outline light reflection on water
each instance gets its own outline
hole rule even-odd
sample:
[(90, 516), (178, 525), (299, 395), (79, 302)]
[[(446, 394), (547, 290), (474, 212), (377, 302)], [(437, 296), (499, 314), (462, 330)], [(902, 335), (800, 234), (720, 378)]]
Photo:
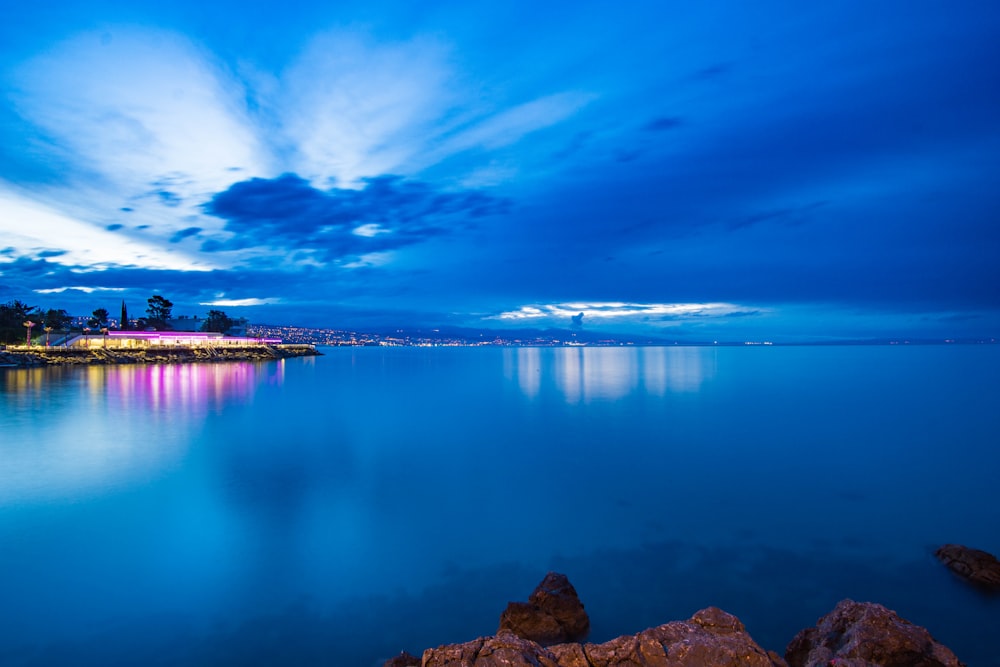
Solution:
[(684, 347), (612, 347), (608, 348), (572, 347), (549, 349), (527, 347), (504, 350), (504, 373), (508, 381), (516, 381), (522, 392), (527, 398), (536, 398), (544, 385), (553, 384), (568, 403), (585, 403), (595, 400), (616, 400), (638, 390), (653, 396), (663, 396), (669, 392), (697, 392), (703, 382), (714, 376), (716, 355), (711, 349)]
[(246, 363), (221, 364), (97, 366), (15, 369), (0, 373), (4, 402), (5, 433), (1, 466), (0, 504), (67, 497), (133, 481), (138, 483), (184, 458), (193, 436), (208, 413), (221, 410), (226, 405), (250, 401), (259, 382), (282, 383), (284, 366), (281, 361), (269, 367)]
[[(928, 554), (935, 543), (955, 540), (999, 552), (1000, 492), (996, 485), (1000, 355), (997, 348), (623, 348), (413, 349), (330, 349), (325, 357), (274, 363), (31, 369), (0, 372), (0, 629), (0, 665), (137, 664), (156, 656), (164, 664), (374, 664), (390, 654), (490, 633), (506, 600), (524, 596), (548, 568), (566, 569), (591, 612), (596, 640), (690, 614), (712, 603), (738, 614), (766, 647), (780, 650), (792, 635), (847, 595), (884, 602), (966, 648), (969, 664), (990, 664), (963, 633), (970, 615), (1000, 621), (997, 604), (967, 599)], [(297, 657), (268, 653), (267, 637), (277, 636)], [(357, 650), (350, 661), (331, 660), (347, 644)]]

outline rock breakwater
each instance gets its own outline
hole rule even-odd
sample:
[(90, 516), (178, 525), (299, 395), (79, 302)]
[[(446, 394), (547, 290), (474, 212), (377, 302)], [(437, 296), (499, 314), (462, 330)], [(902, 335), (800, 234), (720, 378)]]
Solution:
[(320, 355), (312, 345), (251, 345), (235, 347), (155, 347), (136, 349), (95, 348), (83, 349), (42, 348), (18, 350), (0, 350), (0, 366), (13, 367), (36, 367), (58, 365), (166, 364), (185, 363), (209, 363), (235, 361), (260, 361)]

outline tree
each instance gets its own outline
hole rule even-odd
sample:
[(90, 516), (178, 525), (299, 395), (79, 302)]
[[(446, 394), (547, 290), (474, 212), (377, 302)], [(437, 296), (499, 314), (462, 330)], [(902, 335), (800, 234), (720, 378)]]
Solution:
[(167, 322), (171, 317), (171, 313), (174, 303), (159, 295), (155, 295), (147, 299), (148, 307), (146, 311), (148, 316), (148, 323), (158, 329), (164, 329), (168, 327)]
[(107, 309), (99, 308), (92, 311), (92, 316), (88, 321), (88, 326), (95, 328), (102, 328), (107, 327), (109, 316)]
[(35, 306), (30, 306), (18, 300), (14, 300), (0, 305), (0, 343), (18, 343), (24, 340), (25, 334), (24, 321), (30, 321), (39, 323), (42, 319)]
[(227, 316), (225, 312), (217, 310), (210, 310), (205, 321), (202, 326), (202, 331), (224, 333), (234, 325), (235, 321)]
[(55, 330), (60, 330), (67, 329), (71, 323), (73, 319), (65, 309), (49, 309), (45, 312), (44, 319), (44, 326), (49, 327)]

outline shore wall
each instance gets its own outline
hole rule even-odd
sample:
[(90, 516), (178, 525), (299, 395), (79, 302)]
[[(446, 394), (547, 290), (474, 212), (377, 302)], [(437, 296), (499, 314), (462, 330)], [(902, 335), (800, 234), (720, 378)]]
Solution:
[(251, 345), (238, 347), (153, 347), (141, 349), (117, 349), (109, 348), (75, 349), (53, 348), (12, 349), (0, 350), (0, 367), (33, 367), (55, 365), (159, 364), (204, 362), (211, 363), (233, 361), (260, 361), (320, 355), (312, 345)]

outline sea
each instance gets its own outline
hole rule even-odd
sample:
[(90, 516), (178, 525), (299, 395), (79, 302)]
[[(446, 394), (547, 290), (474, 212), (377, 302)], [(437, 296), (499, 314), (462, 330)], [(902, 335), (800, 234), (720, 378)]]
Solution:
[(567, 574), (591, 617), (591, 641), (600, 642), (717, 606), (739, 617), (758, 643), (781, 654), (791, 638), (846, 598), (880, 603), (928, 630), (970, 666), (999, 665), (1000, 597), (974, 588), (948, 571), (932, 554), (939, 545), (954, 542), (1000, 554), (1000, 345), (784, 346), (320, 348), (324, 356), (258, 363), (0, 369), (0, 666), (327, 665), (369, 667), (397, 654), (492, 634), (508, 601), (525, 600), (549, 570)]

